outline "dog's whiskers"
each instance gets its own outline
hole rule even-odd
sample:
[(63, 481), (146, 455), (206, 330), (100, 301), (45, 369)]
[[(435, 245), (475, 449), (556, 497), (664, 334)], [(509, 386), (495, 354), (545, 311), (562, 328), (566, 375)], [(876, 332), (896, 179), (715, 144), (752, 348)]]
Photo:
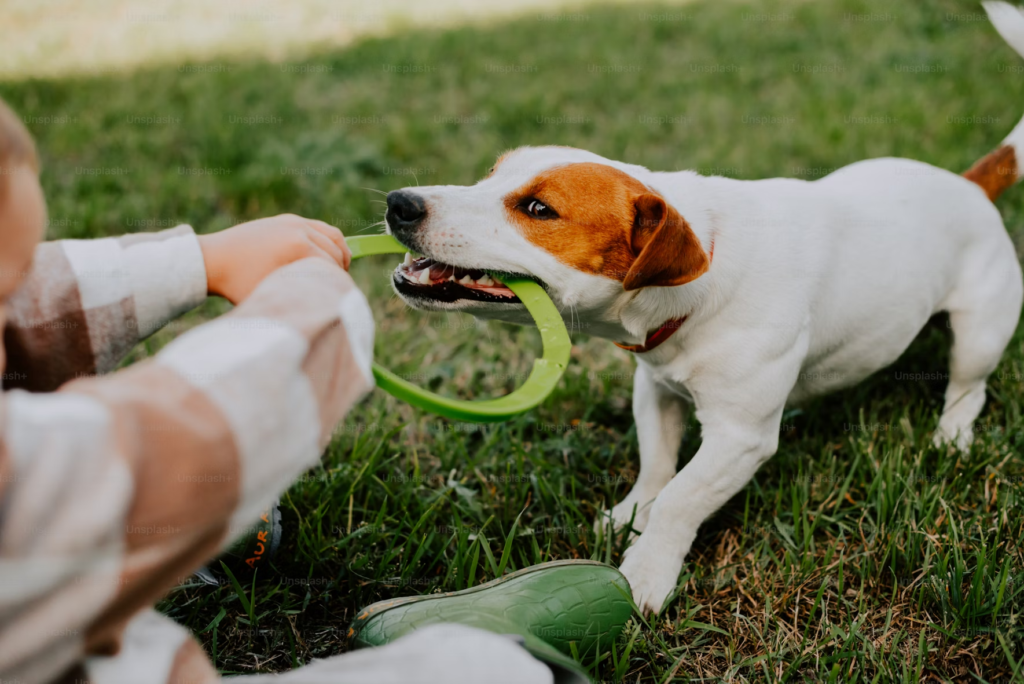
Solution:
[(366, 226), (360, 229), (357, 233), (363, 233), (369, 230), (386, 224), (386, 220), (382, 220), (375, 223)]

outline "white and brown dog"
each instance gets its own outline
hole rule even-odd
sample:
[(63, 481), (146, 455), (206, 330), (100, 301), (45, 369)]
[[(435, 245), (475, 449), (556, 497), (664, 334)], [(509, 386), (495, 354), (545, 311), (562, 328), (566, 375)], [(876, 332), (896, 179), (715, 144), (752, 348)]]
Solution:
[[(474, 185), (405, 188), (388, 194), (388, 232), (424, 258), (408, 259), (394, 273), (394, 289), (413, 308), (456, 311), (524, 324), (532, 322), (517, 299), (500, 281), (501, 273), (524, 274), (541, 282), (568, 322), (583, 321), (588, 332), (613, 340), (637, 356), (633, 403), (642, 467), (631, 493), (609, 513), (617, 526), (630, 522), (642, 533), (628, 550), (621, 567), (642, 609), (658, 611), (671, 591), (700, 524), (741, 489), (778, 447), (781, 415), (787, 405), (855, 383), (897, 359), (934, 313), (947, 311), (954, 336), (945, 404), (935, 439), (966, 449), (985, 399), (986, 384), (1016, 328), (1022, 304), (1022, 272), (993, 200), (1022, 174), (1017, 158), (1024, 144), (1024, 120), (999, 147), (962, 176), (917, 161), (889, 158), (858, 162), (813, 182), (788, 179), (745, 181), (680, 172), (657, 172), (565, 147), (525, 147), (503, 155), (487, 177)], [(1024, 54), (1024, 14), (997, 1), (985, 5), (996, 28), (1020, 54)], [(676, 474), (677, 453), (691, 405), (702, 427), (702, 443), (692, 460)]]

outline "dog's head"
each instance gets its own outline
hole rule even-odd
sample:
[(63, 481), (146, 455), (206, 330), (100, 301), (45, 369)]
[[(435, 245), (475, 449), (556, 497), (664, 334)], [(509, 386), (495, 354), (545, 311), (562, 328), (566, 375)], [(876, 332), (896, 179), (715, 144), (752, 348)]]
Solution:
[(586, 151), (559, 147), (521, 148), (502, 156), (484, 179), (472, 186), (411, 187), (391, 192), (387, 198), (387, 231), (423, 258), (407, 258), (393, 273), (394, 290), (411, 306), (428, 310), (458, 310), (481, 316), (517, 322), (530, 322), (521, 303), (501, 282), (502, 275), (526, 276), (539, 282), (569, 321), (576, 314), (613, 308), (618, 300), (634, 296), (638, 290), (683, 285), (701, 276), (709, 267), (709, 257), (689, 224), (667, 200), (639, 179), (650, 173), (640, 167), (613, 162)]

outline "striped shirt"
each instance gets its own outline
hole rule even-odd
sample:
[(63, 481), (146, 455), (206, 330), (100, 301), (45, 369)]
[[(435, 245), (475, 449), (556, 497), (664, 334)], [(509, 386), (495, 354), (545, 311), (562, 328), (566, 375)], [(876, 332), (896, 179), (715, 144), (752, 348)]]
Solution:
[(0, 397), (0, 682), (48, 682), (52, 681), (150, 683), (215, 681), (216, 672), (187, 631), (148, 608), (170, 588), (229, 543), (232, 531), (242, 531), (303, 471), (316, 463), (337, 422), (372, 386), (373, 321), (366, 301), (346, 272), (322, 259), (304, 259), (273, 272), (243, 303), (224, 316), (181, 335), (153, 357), (105, 377), (137, 342), (206, 298), (206, 275), (199, 243), (190, 228), (183, 226), (159, 233), (86, 241), (59, 241), (40, 244), (27, 279), (7, 303), (5, 390)]

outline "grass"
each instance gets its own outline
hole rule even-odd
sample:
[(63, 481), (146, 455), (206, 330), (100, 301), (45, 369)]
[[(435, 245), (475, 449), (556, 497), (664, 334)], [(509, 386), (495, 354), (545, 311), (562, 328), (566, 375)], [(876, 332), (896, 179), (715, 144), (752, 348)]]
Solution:
[[(745, 179), (782, 175), (812, 178), (864, 157), (905, 156), (960, 170), (991, 149), (1024, 113), (1024, 66), (967, 1), (935, 0), (901, 4), (848, 0), (762, 4), (730, 0), (677, 6), (588, 7), (574, 18), (531, 16), (493, 27), (422, 31), (356, 43), (345, 50), (309, 56), (301, 72), (258, 61), (164, 66), (126, 75), (5, 82), (0, 93), (27, 119), (41, 146), (53, 237), (95, 237), (190, 222), (203, 232), (284, 210), (324, 218), (351, 234), (375, 231), (382, 212), (377, 191), (415, 184), (469, 183), (482, 176), (501, 150), (521, 144), (557, 142), (659, 169), (691, 168)], [(602, 681), (1021, 681), (1024, 676), (1024, 555), (1022, 551), (1024, 338), (1019, 330), (996, 373), (971, 453), (959, 455), (929, 445), (941, 405), (950, 334), (942, 318), (927, 327), (900, 361), (856, 387), (786, 412), (778, 453), (746, 488), (703, 526), (682, 573), (678, 595), (655, 619), (631, 622), (614, 653), (589, 654), (585, 663)], [(576, 557), (618, 562), (623, 547), (591, 532), (596, 513), (626, 495), (637, 471), (637, 445), (630, 411), (631, 359), (611, 344), (576, 333), (571, 365), (556, 392), (538, 409), (509, 423), (484, 427), (438, 420), (376, 392), (341, 424), (319, 467), (306, 474), (282, 499), (288, 537), (271, 573), (210, 587), (186, 582), (159, 608), (193, 629), (224, 673), (281, 670), (344, 651), (346, 627), (359, 607), (381, 598), (464, 588), (538, 561)], [(360, 262), (352, 270), (377, 311), (377, 359), (419, 383), (466, 398), (497, 395), (520, 383), (540, 345), (535, 330), (409, 311), (388, 292), (389, 259)], [(225, 307), (212, 301), (135, 349), (134, 360)], [(998, 203), (1019, 251), (1024, 244), (1023, 193), (1015, 187)], [(699, 445), (699, 425), (692, 422), (678, 458), (684, 465)]]

